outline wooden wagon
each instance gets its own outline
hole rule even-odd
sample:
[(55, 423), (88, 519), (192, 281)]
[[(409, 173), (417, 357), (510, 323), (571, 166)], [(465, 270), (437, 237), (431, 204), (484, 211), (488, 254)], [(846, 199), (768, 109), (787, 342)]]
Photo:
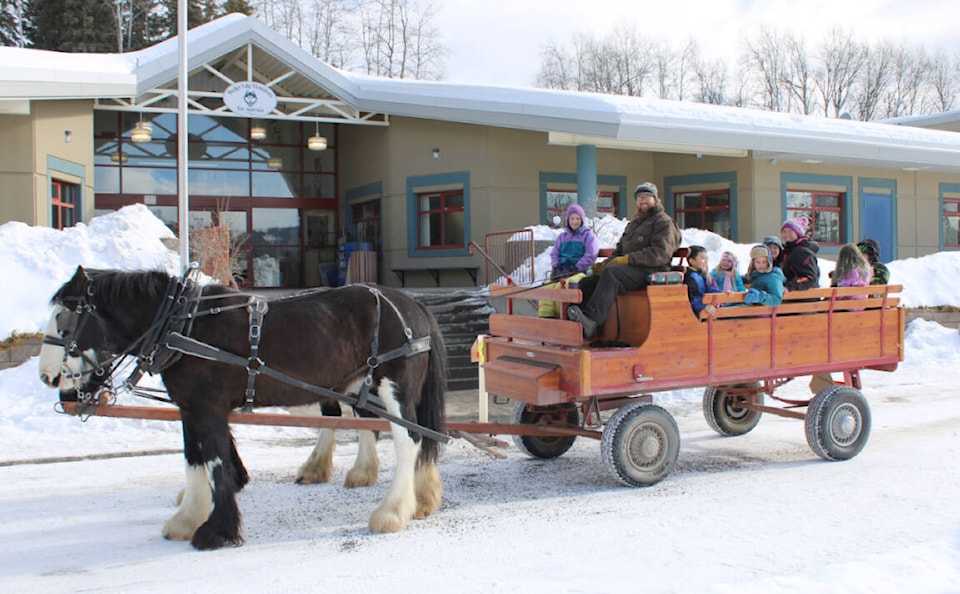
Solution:
[[(515, 441), (529, 456), (547, 458), (564, 454), (579, 435), (600, 438), (602, 458), (615, 478), (630, 486), (651, 485), (665, 478), (674, 467), (679, 451), (679, 431), (670, 413), (653, 403), (652, 392), (704, 386), (703, 409), (708, 425), (724, 436), (747, 434), (765, 413), (804, 419), (808, 444), (820, 456), (833, 461), (857, 456), (868, 439), (871, 421), (869, 407), (861, 391), (860, 370), (867, 369), (893, 371), (903, 358), (904, 311), (899, 305), (899, 285), (819, 289), (789, 293), (778, 307), (743, 305), (743, 293), (706, 295), (703, 302), (719, 306), (710, 318), (702, 322), (692, 312), (685, 284), (653, 284), (645, 290), (620, 295), (593, 343), (583, 340), (579, 322), (498, 313), (491, 316), (489, 334), (479, 338), (475, 348), (486, 392), (514, 399), (513, 422), (543, 428), (543, 435), (517, 434)], [(581, 302), (579, 289), (537, 288), (519, 293), (516, 286), (491, 285), (490, 297), (556, 300), (564, 304)], [(813, 376), (814, 395), (805, 401), (777, 397), (776, 389), (797, 376)], [(843, 380), (834, 382), (831, 373), (842, 374)], [(765, 394), (778, 406), (764, 403)], [(614, 411), (610, 417), (603, 420), (603, 411)]]

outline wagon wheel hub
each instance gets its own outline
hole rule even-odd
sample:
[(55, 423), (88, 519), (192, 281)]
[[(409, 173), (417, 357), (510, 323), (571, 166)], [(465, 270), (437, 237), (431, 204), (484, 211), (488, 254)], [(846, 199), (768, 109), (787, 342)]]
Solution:
[(834, 413), (831, 425), (831, 430), (834, 437), (838, 443), (844, 444), (848, 444), (855, 440), (859, 436), (861, 423), (859, 413), (856, 408), (850, 405), (844, 405), (837, 408)]

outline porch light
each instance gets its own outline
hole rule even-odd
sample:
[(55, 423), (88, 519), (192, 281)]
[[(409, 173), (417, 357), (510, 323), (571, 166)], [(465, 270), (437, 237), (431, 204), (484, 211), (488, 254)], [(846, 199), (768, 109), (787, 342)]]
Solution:
[(138, 143), (150, 142), (152, 139), (152, 123), (141, 120), (134, 126), (131, 132), (131, 141)]
[(251, 140), (260, 141), (266, 139), (267, 131), (265, 127), (259, 126), (252, 126), (250, 129), (250, 136)]
[(320, 135), (319, 130), (319, 122), (316, 122), (316, 134), (308, 138), (307, 145), (308, 149), (314, 151), (324, 151), (327, 147), (327, 141), (326, 137)]

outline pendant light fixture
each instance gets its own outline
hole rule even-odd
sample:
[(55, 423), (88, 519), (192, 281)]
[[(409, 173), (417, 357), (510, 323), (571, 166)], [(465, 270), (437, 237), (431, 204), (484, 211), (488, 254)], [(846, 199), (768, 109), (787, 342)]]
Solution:
[(250, 129), (250, 136), (251, 140), (258, 141), (265, 140), (267, 135), (267, 131), (265, 127), (254, 124)]
[(324, 151), (327, 147), (327, 141), (326, 137), (320, 135), (319, 130), (319, 122), (316, 122), (316, 134), (308, 138), (307, 145), (307, 149), (314, 151)]
[(131, 132), (131, 141), (138, 143), (150, 142), (152, 139), (152, 132), (153, 128), (151, 123), (143, 120), (142, 112), (139, 120), (135, 125)]

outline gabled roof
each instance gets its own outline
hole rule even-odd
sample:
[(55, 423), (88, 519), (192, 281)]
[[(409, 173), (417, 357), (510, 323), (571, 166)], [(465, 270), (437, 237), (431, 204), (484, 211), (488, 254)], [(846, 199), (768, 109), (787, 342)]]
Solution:
[[(341, 71), (319, 60), (252, 17), (232, 14), (189, 31), (190, 72), (249, 47), (258, 52), (258, 76), (266, 81), (293, 69), (298, 77), (284, 81), (291, 92), (331, 98), (362, 112), (546, 132), (550, 143), (564, 145), (590, 144), (615, 149), (707, 154), (829, 163), (881, 168), (923, 170), (960, 173), (960, 133), (915, 127), (824, 118), (695, 103), (528, 88), (375, 78)], [(72, 54), (0, 47), (0, 105), (4, 99), (125, 98), (139, 96), (177, 80), (178, 50), (175, 38), (140, 51), (123, 54)]]

